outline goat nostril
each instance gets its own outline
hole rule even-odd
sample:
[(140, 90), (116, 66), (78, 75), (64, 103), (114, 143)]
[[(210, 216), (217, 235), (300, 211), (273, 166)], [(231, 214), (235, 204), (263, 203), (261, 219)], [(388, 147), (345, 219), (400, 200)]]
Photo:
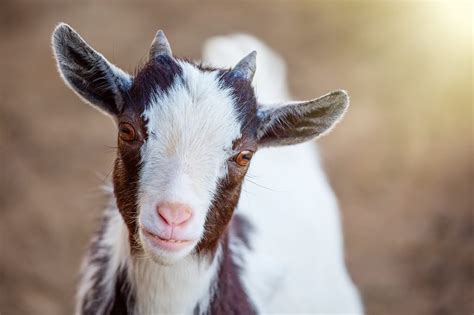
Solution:
[(163, 221), (169, 225), (181, 225), (187, 222), (191, 217), (191, 212), (189, 207), (185, 205), (177, 203), (166, 203), (160, 204), (157, 208), (159, 217), (160, 216)]
[(171, 225), (171, 221), (170, 223), (165, 215), (163, 215), (162, 211), (161, 210), (160, 212), (161, 208), (158, 209), (158, 214), (164, 222), (168, 224), (169, 225)]

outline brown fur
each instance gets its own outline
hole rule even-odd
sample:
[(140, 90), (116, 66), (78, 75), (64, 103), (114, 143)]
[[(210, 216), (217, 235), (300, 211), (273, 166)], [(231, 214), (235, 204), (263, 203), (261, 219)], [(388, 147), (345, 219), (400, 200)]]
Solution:
[[(240, 166), (232, 160), (228, 160), (228, 175), (218, 183), (218, 188), (212, 205), (208, 213), (205, 225), (205, 232), (204, 236), (198, 245), (196, 249), (198, 253), (213, 253), (217, 247), (219, 239), (224, 233), (232, 217), (240, 196), (241, 189), (243, 180), (248, 168)], [(234, 148), (238, 151), (247, 150), (256, 151), (256, 142), (250, 138), (243, 138), (234, 144)]]
[(113, 176), (114, 193), (116, 198), (117, 206), (129, 231), (130, 243), (133, 252), (140, 247), (137, 238), (138, 227), (136, 223), (138, 211), (137, 206), (139, 173), (141, 166), (140, 149), (147, 137), (145, 127), (145, 121), (140, 117), (139, 113), (134, 112), (127, 108), (124, 113), (118, 118), (119, 122), (127, 122), (133, 126), (137, 135), (137, 139), (132, 142), (125, 142), (118, 137), (118, 149), (114, 167)]
[(242, 284), (239, 276), (240, 272), (240, 267), (235, 262), (234, 257), (238, 253), (233, 253), (229, 245), (230, 238), (237, 238), (242, 245), (248, 248), (250, 247), (248, 236), (251, 228), (250, 223), (240, 216), (234, 216), (225, 235), (222, 236), (222, 244), (223, 256), (218, 274), (217, 289), (209, 307), (208, 313), (213, 315), (242, 314), (251, 315), (256, 313), (254, 306), (250, 300)]

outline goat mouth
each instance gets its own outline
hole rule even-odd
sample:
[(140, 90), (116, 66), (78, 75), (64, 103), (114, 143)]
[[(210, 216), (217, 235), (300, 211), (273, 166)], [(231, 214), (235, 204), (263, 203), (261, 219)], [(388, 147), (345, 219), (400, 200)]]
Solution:
[(193, 242), (192, 240), (170, 239), (164, 238), (147, 230), (143, 228), (142, 230), (144, 234), (152, 243), (160, 248), (168, 250), (178, 250), (187, 246)]

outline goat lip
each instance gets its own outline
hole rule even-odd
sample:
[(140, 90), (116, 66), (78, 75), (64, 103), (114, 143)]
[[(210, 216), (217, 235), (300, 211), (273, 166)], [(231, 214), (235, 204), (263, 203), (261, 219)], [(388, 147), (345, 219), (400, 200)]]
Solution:
[(193, 242), (192, 240), (169, 239), (164, 238), (147, 230), (148, 229), (142, 229), (144, 233), (145, 236), (155, 245), (163, 249), (170, 250), (178, 250), (183, 248), (187, 246)]

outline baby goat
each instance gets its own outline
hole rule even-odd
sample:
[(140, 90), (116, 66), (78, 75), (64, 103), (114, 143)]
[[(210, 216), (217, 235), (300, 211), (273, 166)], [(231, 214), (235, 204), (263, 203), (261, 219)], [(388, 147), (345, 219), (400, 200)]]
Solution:
[[(344, 91), (336, 91), (313, 100), (269, 106), (261, 104), (256, 98), (252, 83), (256, 67), (256, 53), (252, 52), (230, 69), (204, 67), (173, 56), (170, 46), (163, 32), (158, 32), (151, 46), (148, 61), (133, 77), (119, 69), (94, 50), (68, 25), (60, 24), (53, 33), (53, 47), (60, 74), (71, 89), (87, 102), (112, 117), (118, 126), (118, 146), (113, 175), (114, 198), (105, 213), (101, 227), (93, 242), (83, 267), (76, 310), (77, 314), (251, 314), (263, 312), (361, 312), (360, 301), (344, 267), (341, 237), (336, 202), (318, 165), (316, 153), (308, 149), (312, 144), (292, 146), (292, 161), (281, 159), (279, 151), (263, 150), (275, 156), (258, 163), (273, 167), (274, 185), (288, 180), (293, 186), (300, 181), (299, 193), (291, 186), (282, 191), (270, 190), (262, 199), (250, 193), (239, 202), (244, 180), (255, 152), (260, 148), (301, 143), (324, 134), (342, 117), (348, 106), (348, 97)], [(259, 42), (254, 41), (268, 56), (272, 53)], [(267, 86), (282, 79), (269, 77)], [(244, 184), (244, 192), (252, 191), (249, 184)], [(308, 205), (306, 194), (316, 204)], [(264, 184), (275, 189), (271, 182)]]

